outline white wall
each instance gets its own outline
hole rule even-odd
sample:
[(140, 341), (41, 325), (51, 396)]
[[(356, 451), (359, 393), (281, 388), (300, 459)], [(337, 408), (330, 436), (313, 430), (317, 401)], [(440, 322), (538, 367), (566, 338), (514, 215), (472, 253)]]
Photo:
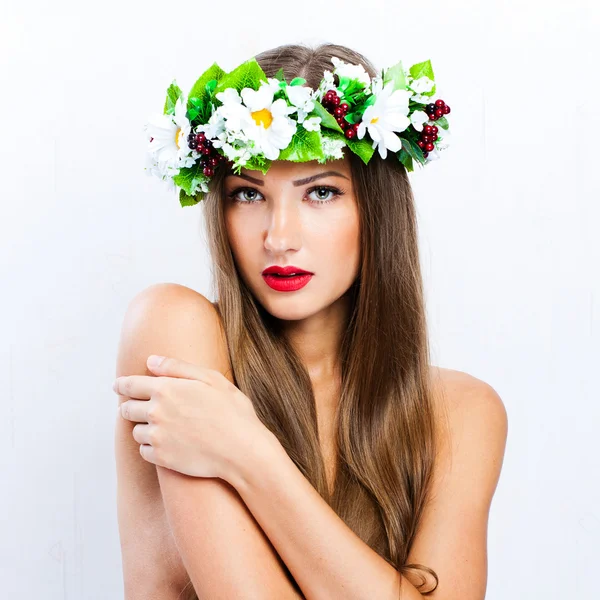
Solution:
[(599, 191), (596, 162), (600, 92), (596, 65), (600, 54), (590, 38), (600, 27), (595, 1), (523, 0), (396, 2), (232, 2), (34, 2), (18, 5), (14, 1), (0, 9), (0, 131), (1, 207), (0, 428), (1, 486), (0, 576), (2, 597), (14, 600), (103, 600), (123, 597), (116, 510), (113, 441), (116, 399), (112, 391), (118, 334), (127, 303), (140, 289), (159, 281), (179, 282), (210, 296), (207, 255), (201, 233), (201, 207), (181, 208), (175, 197), (142, 171), (145, 144), (142, 129), (148, 114), (161, 109), (166, 88), (174, 77), (185, 91), (214, 60), (228, 70), (263, 49), (286, 42), (332, 41), (353, 46), (381, 66), (432, 59), (441, 96), (452, 106), (453, 145), (440, 160), (411, 175), (419, 208), (434, 363), (468, 372), (490, 383), (502, 396), (509, 415), (509, 438), (502, 476), (492, 506), (489, 531), (489, 600), (542, 598), (546, 600), (597, 597), (596, 567), (600, 554), (599, 416), (598, 367), (600, 356)]

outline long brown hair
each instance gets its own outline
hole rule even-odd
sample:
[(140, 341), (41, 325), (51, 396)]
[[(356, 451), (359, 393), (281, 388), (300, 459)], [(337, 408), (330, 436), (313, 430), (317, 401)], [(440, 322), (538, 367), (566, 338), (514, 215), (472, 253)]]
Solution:
[[(213, 278), (236, 384), (253, 402), (258, 416), (268, 429), (275, 434), (297, 467), (346, 524), (365, 542), (425, 594), (437, 588), (438, 576), (429, 566), (405, 563), (428, 496), (437, 449), (435, 409), (429, 362), (429, 352), (414, 200), (405, 168), (392, 153), (383, 161), (376, 152), (367, 166), (353, 152), (348, 152), (359, 212), (361, 255), (358, 278), (348, 291), (351, 308), (340, 350), (341, 390), (336, 424), (338, 452), (334, 493), (329, 492), (319, 438), (315, 399), (308, 370), (278, 329), (277, 321), (260, 305), (240, 277), (227, 238), (223, 210), (223, 173), (216, 172), (211, 191), (204, 199), (207, 235), (214, 266)], [(344, 46), (325, 44), (312, 48), (302, 45), (284, 45), (261, 53), (255, 57), (267, 76), (273, 78), (281, 67), (287, 81), (301, 76), (316, 90), (325, 70), (332, 70), (331, 57), (363, 66), (372, 78), (377, 73), (373, 65), (359, 53)], [(417, 576), (416, 571), (429, 573), (432, 577)], [(290, 581), (299, 589), (288, 570)]]

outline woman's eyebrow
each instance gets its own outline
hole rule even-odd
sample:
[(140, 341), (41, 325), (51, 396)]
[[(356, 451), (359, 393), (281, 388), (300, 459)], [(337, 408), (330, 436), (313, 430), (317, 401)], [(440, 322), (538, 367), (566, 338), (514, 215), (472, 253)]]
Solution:
[[(314, 181), (321, 178), (329, 176), (337, 176), (349, 179), (348, 177), (341, 173), (336, 171), (328, 171), (319, 173), (309, 177), (297, 180), (292, 182), (294, 186), (298, 186), (305, 185)], [(263, 181), (242, 173), (237, 174), (233, 173), (230, 173), (226, 176), (234, 176), (242, 178), (247, 180), (260, 186), (264, 185)]]

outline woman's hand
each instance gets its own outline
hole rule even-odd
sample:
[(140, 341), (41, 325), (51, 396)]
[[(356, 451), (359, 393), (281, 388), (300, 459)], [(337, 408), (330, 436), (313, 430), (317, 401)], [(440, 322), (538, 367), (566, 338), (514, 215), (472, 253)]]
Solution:
[(247, 448), (268, 431), (259, 419), (249, 398), (219, 372), (173, 358), (157, 357), (163, 360), (156, 367), (152, 362), (152, 355), (147, 362), (148, 368), (158, 376), (123, 376), (116, 379), (112, 388), (116, 393), (131, 398), (120, 405), (121, 413), (125, 419), (139, 423), (133, 427), (133, 437), (139, 443), (141, 456), (149, 462), (195, 477), (216, 477), (228, 480), (233, 468), (242, 461)]

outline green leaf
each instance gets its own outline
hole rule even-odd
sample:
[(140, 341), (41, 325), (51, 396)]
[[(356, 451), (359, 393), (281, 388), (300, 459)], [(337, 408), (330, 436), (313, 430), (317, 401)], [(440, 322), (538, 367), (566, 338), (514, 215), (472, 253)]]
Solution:
[(304, 79), (300, 77), (293, 78), (289, 85), (291, 86), (295, 86), (302, 85), (306, 83), (306, 79)]
[(406, 170), (410, 172), (414, 170), (413, 161), (410, 155), (402, 148), (397, 154), (398, 158), (402, 163), (405, 166)]
[(244, 168), (251, 170), (259, 170), (264, 174), (262, 175), (266, 174), (271, 164), (271, 160), (259, 155), (251, 156), (244, 166)]
[(372, 142), (364, 138), (359, 140), (359, 139), (354, 138), (352, 139), (345, 139), (346, 142), (351, 151), (358, 155), (362, 160), (367, 165), (376, 150), (372, 146)]
[(275, 77), (274, 78), (279, 80), (280, 81), (285, 81), (284, 73), (283, 68), (280, 68), (275, 75)]
[(179, 196), (179, 200), (182, 207), (188, 206), (192, 206), (200, 202), (204, 197), (204, 193), (200, 192), (194, 196), (190, 196), (185, 193), (183, 189), (180, 189)]
[(173, 181), (178, 187), (182, 188), (188, 196), (192, 196), (194, 190), (199, 182), (206, 179), (198, 163), (196, 163), (191, 167), (181, 168), (178, 174), (173, 177)]
[(167, 95), (164, 106), (164, 114), (174, 114), (175, 110), (175, 106), (177, 101), (182, 94), (182, 90), (176, 84), (175, 79), (167, 89)]
[(301, 126), (297, 130), (287, 148), (283, 149), (278, 156), (279, 160), (287, 160), (295, 162), (305, 162), (324, 158), (320, 135), (318, 132), (308, 131)]
[[(430, 59), (428, 60), (411, 66), (409, 71), (413, 79), (417, 79), (423, 76), (426, 76), (433, 81), (435, 80), (434, 75)], [(430, 92), (423, 93), (422, 95), (433, 96), (435, 92), (436, 88), (435, 84)]]
[[(190, 90), (188, 104), (188, 109), (192, 107), (191, 98), (197, 98), (200, 105), (205, 105), (209, 100), (216, 86), (216, 83), (226, 74), (215, 61), (212, 66), (207, 69), (197, 80)], [(211, 83), (215, 81), (214, 85)]]
[(414, 141), (401, 137), (402, 149), (406, 151), (411, 157), (414, 160), (421, 164), (425, 164), (425, 159), (423, 155), (423, 152), (420, 148)]
[(443, 116), (433, 122), (435, 123), (434, 124), (439, 126), (440, 127), (445, 130), (449, 130), (449, 124), (445, 116)]
[(254, 57), (240, 65), (231, 72), (223, 76), (218, 83), (215, 92), (218, 93), (228, 88), (234, 88), (239, 92), (245, 88), (250, 88), (256, 90), (260, 87), (260, 81), (267, 82), (267, 77)]
[(340, 139), (344, 141), (351, 151), (358, 155), (362, 160), (367, 165), (376, 150), (372, 146), (372, 141), (366, 138), (360, 139), (355, 138), (351, 139), (346, 138), (344, 134), (333, 134), (328, 134), (330, 137)]
[(323, 106), (323, 105), (316, 100), (314, 100), (314, 108), (312, 112), (307, 116), (311, 117), (315, 116), (321, 118), (321, 127), (331, 129), (338, 132), (343, 133), (342, 129), (339, 125), (334, 117)]
[(383, 78), (383, 84), (384, 86), (391, 82), (393, 85), (393, 91), (401, 89), (407, 89), (407, 84), (406, 77), (403, 66), (401, 60), (397, 64), (385, 70)]

